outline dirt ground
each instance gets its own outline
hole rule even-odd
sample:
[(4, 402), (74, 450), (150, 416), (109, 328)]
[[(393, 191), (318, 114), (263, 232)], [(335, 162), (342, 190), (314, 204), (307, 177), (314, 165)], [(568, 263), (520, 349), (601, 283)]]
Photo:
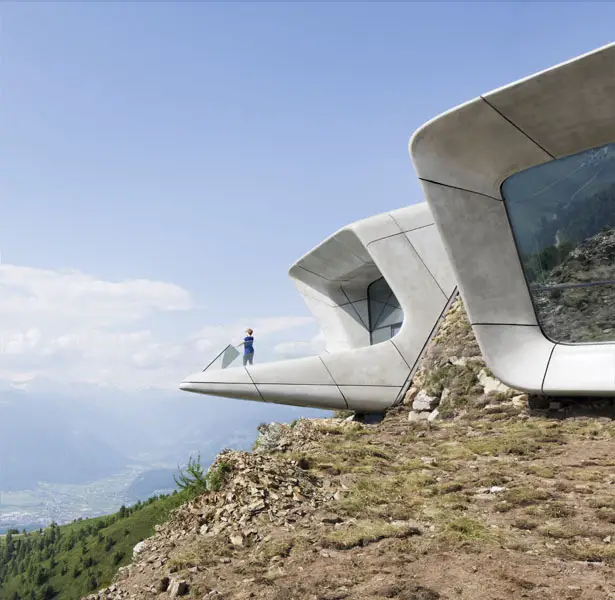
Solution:
[(114, 588), (99, 598), (168, 598), (174, 595), (224, 600), (362, 600), (391, 598), (401, 600), (514, 600), (525, 598), (548, 600), (615, 600), (615, 408), (612, 400), (584, 399), (552, 403), (507, 389), (485, 393), (485, 366), (460, 303), (452, 308), (427, 353), (414, 385), (439, 398), (439, 417), (433, 421), (409, 421), (410, 405), (392, 409), (383, 421), (372, 426), (341, 419), (304, 420), (277, 428), (278, 438), (260, 446), (258, 455), (231, 453), (225, 458), (234, 464), (219, 492), (212, 492), (183, 509), (153, 538), (135, 564), (123, 570)]
[(436, 423), (408, 424), (406, 407), (395, 410), (378, 426), (336, 421), (305, 422), (289, 431), (299, 446), (279, 455), (279, 460), (295, 460), (321, 484), (340, 491), (324, 506), (312, 508), (294, 523), (283, 528), (265, 522), (258, 524), (261, 541), (236, 548), (222, 535), (212, 538), (189, 534), (169, 548), (165, 565), (149, 564), (147, 553), (119, 585), (135, 598), (169, 597), (169, 591), (159, 592), (160, 581), (166, 576), (189, 583), (188, 597), (229, 599), (318, 600), (397, 598), (406, 600), (539, 598), (544, 599), (615, 599), (615, 494), (615, 424), (610, 417), (546, 411), (530, 412), (521, 406), (515, 413), (505, 404), (503, 412), (493, 411), (478, 422), (462, 418)]

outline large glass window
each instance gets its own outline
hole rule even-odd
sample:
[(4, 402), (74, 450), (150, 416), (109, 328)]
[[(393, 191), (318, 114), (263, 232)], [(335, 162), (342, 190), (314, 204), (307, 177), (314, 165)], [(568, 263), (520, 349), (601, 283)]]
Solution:
[(610, 144), (533, 167), (508, 178), (502, 185), (502, 193), (539, 322), (546, 336), (557, 342), (571, 343), (615, 341), (615, 144)]
[(397, 299), (384, 278), (380, 278), (372, 283), (368, 288), (368, 299), (369, 325), (372, 345), (392, 338), (399, 330), (403, 321), (403, 312)]

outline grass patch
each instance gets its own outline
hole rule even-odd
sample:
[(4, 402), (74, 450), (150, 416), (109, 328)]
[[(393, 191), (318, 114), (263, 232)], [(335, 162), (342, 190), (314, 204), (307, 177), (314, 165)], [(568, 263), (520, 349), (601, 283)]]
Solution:
[(454, 519), (445, 523), (440, 533), (439, 537), (447, 542), (456, 544), (479, 541), (483, 541), (490, 537), (487, 527), (481, 521), (463, 516)]
[(263, 559), (270, 560), (275, 556), (286, 557), (289, 555), (294, 545), (295, 541), (293, 537), (288, 536), (286, 537), (276, 538), (263, 542), (258, 552)]
[(511, 455), (524, 456), (532, 456), (540, 449), (540, 445), (534, 440), (530, 438), (522, 438), (512, 435), (503, 435), (490, 437), (475, 439), (466, 443), (466, 447), (475, 454), (485, 456)]
[(541, 506), (542, 513), (547, 517), (552, 518), (558, 519), (562, 518), (566, 518), (574, 516), (577, 512), (575, 508), (566, 504), (562, 502), (549, 502)]
[(548, 467), (543, 465), (529, 465), (525, 468), (525, 472), (529, 475), (534, 475), (538, 477), (548, 479), (552, 479), (556, 477), (555, 471), (552, 467)]
[(615, 510), (606, 508), (599, 508), (595, 513), (598, 519), (610, 523), (615, 524)]
[(324, 538), (323, 543), (324, 546), (338, 549), (348, 549), (359, 546), (364, 546), (381, 540), (387, 538), (403, 538), (421, 534), (420, 530), (414, 526), (406, 523), (398, 524), (377, 520), (371, 520), (369, 521), (360, 521), (348, 527), (340, 529), (331, 533)]
[(401, 519), (413, 517), (417, 509), (424, 501), (424, 496), (433, 494), (431, 486), (436, 483), (435, 477), (429, 474), (415, 472), (405, 476), (399, 475), (391, 477), (366, 477), (359, 480), (346, 497), (339, 501), (336, 510), (341, 514), (356, 518), (364, 518), (368, 517)]
[(602, 497), (592, 498), (588, 501), (588, 505), (592, 508), (599, 509), (615, 509), (615, 496), (604, 496)]
[(582, 535), (582, 533), (576, 526), (572, 525), (565, 526), (563, 525), (547, 525), (542, 527), (538, 530), (540, 534), (546, 537), (557, 539), (570, 539)]
[(531, 517), (521, 515), (516, 518), (512, 521), (511, 525), (515, 528), (523, 530), (530, 530), (530, 531), (535, 529), (539, 527), (539, 522), (534, 519), (530, 518)]
[(168, 563), (169, 568), (173, 571), (179, 571), (196, 566), (210, 566), (218, 563), (220, 557), (230, 557), (232, 554), (232, 548), (230, 544), (228, 534), (218, 534), (216, 535), (200, 536), (191, 544), (187, 548), (171, 557)]
[(502, 501), (496, 507), (499, 512), (506, 512), (518, 507), (525, 507), (551, 499), (551, 495), (547, 490), (526, 486), (522, 486), (505, 491), (502, 495)]
[(615, 546), (608, 544), (602, 544), (587, 542), (574, 542), (567, 544), (558, 546), (558, 554), (565, 559), (592, 562), (615, 563)]

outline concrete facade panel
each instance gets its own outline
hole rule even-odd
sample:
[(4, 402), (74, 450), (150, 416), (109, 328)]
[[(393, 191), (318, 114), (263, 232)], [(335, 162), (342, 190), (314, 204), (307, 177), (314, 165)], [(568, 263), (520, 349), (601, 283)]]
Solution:
[(456, 288), (456, 283), (452, 269), (435, 223), (429, 226), (407, 232), (406, 236), (423, 262), (446, 296), (450, 296)]
[(180, 390), (199, 393), (211, 396), (226, 397), (231, 398), (248, 400), (252, 401), (263, 402), (261, 395), (254, 384), (211, 383), (190, 382), (188, 379), (180, 384)]
[(544, 337), (538, 326), (484, 325), (476, 325), (474, 329), (479, 346), (487, 364), (496, 377), (508, 386), (525, 391), (540, 391), (554, 345)]
[(302, 296), (312, 298), (324, 304), (335, 306), (347, 302), (347, 299), (343, 292), (339, 283), (332, 283), (327, 281), (315, 274), (311, 273), (300, 267), (295, 267), (291, 268), (290, 275), (294, 284)]
[(401, 391), (401, 387), (369, 386), (341, 386), (340, 389), (346, 400), (350, 409), (359, 412), (376, 412), (383, 411), (392, 406)]
[(436, 184), (423, 182), (423, 188), (436, 218), (439, 230), (443, 238), (468, 315), (472, 323), (502, 323), (536, 325), (537, 321), (503, 203), (472, 192), (457, 190)]
[(403, 385), (409, 373), (408, 366), (391, 342), (387, 341), (377, 345), (360, 348), (341, 353), (322, 355), (322, 359), (337, 385), (341, 386), (348, 385), (397, 386)]
[(613, 395), (615, 391), (615, 344), (604, 344), (600, 345), (584, 345), (574, 346), (556, 345), (550, 360), (542, 391), (547, 394), (556, 395), (566, 394), (571, 389), (582, 389), (586, 394), (597, 395)]
[(191, 374), (187, 379), (194, 382), (211, 383), (224, 383), (239, 384), (243, 383), (248, 384), (253, 383), (249, 375), (244, 366), (234, 366), (224, 369), (210, 369), (203, 371), (199, 371)]
[(424, 210), (424, 203), (420, 203), (399, 209), (390, 211), (389, 214), (397, 224), (402, 232), (410, 231), (425, 227), (433, 224), (434, 220), (430, 210)]
[[(393, 343), (405, 360), (407, 367), (413, 366), (448, 300), (404, 234), (375, 242), (370, 245), (370, 250), (376, 259), (385, 277), (390, 281), (391, 287), (402, 307), (405, 315), (412, 315), (404, 320), (399, 334), (393, 338)], [(432, 232), (438, 237), (435, 228)]]
[(587, 54), (561, 67), (549, 70), (485, 95), (485, 99), (553, 156), (560, 157), (612, 142), (615, 138), (615, 106), (613, 102), (615, 95), (615, 43), (600, 51)]
[(364, 245), (350, 226), (345, 227), (335, 234), (335, 236), (344, 247), (350, 252), (362, 259), (366, 263), (370, 263), (372, 260)]
[(500, 186), (505, 178), (525, 168), (552, 159), (549, 155), (503, 117), (481, 98), (477, 98), (429, 122), (415, 133), (410, 144), (411, 155), (419, 178), (501, 199)]
[(318, 386), (316, 385), (282, 385), (258, 384), (258, 389), (265, 402), (296, 406), (301, 406), (326, 409), (346, 409), (347, 405), (340, 391), (337, 386), (331, 385)]
[(401, 233), (401, 230), (397, 223), (387, 212), (355, 223), (351, 226), (353, 231), (357, 237), (369, 251), (368, 245), (373, 241)]
[(318, 356), (306, 357), (268, 363), (257, 364), (246, 367), (248, 373), (253, 382), (258, 385), (263, 384), (288, 384), (303, 385), (307, 384), (324, 385), (336, 385), (328, 372), (323, 363)]
[(350, 274), (364, 266), (365, 262), (342, 245), (336, 238), (331, 238), (308, 255), (302, 258), (300, 266), (330, 281), (339, 282), (350, 279)]

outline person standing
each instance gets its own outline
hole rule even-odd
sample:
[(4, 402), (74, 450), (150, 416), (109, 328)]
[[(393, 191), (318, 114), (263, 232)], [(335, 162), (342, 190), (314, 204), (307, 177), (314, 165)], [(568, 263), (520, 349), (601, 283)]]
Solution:
[(252, 365), (254, 357), (254, 343), (253, 330), (249, 328), (246, 331), (246, 336), (242, 342), (237, 347), (244, 346), (243, 365), (245, 366), (248, 364)]

